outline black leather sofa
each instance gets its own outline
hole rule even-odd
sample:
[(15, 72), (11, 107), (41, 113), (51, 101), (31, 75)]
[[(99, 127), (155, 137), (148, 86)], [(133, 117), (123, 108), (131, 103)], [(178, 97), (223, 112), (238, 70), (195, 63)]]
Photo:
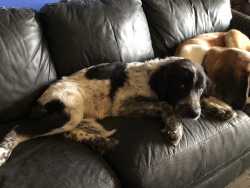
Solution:
[[(67, 75), (84, 67), (104, 62), (121, 61), (125, 62), (146, 60), (151, 58), (172, 55), (177, 44), (187, 38), (206, 32), (223, 31), (232, 28), (238, 28), (250, 37), (250, 18), (235, 11), (231, 11), (230, 0), (98, 0), (73, 0), (47, 5), (39, 12), (25, 9), (0, 9), (0, 132), (2, 136), (18, 122), (25, 118), (29, 112), (34, 101), (49, 84), (62, 76)], [(108, 118), (101, 122), (108, 128), (114, 128), (118, 130), (115, 136), (119, 141), (118, 145), (111, 151), (102, 156), (85, 145), (71, 141), (59, 135), (34, 139), (18, 146), (7, 163), (0, 168), (0, 188), (116, 188), (120, 187), (129, 188), (222, 188), (239, 175), (246, 169), (250, 167), (250, 117), (238, 110), (238, 117), (226, 122), (217, 122), (202, 118), (197, 121), (183, 119), (185, 134), (179, 146), (175, 147), (169, 146), (160, 131), (162, 125), (159, 119), (141, 118)]]

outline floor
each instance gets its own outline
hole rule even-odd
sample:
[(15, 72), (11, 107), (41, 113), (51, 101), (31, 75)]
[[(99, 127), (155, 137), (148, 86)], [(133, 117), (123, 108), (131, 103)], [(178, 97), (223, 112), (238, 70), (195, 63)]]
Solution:
[(241, 176), (224, 188), (250, 188), (250, 169), (246, 171), (241, 175)]

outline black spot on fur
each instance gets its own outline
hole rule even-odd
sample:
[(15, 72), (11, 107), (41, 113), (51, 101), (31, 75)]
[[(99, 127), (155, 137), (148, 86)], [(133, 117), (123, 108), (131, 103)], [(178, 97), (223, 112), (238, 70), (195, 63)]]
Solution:
[(39, 135), (45, 134), (57, 128), (64, 127), (65, 123), (69, 121), (69, 116), (64, 110), (65, 106), (64, 105), (61, 101), (57, 100), (53, 100), (45, 105), (45, 106), (42, 105), (37, 103), (34, 107), (29, 117), (20, 123), (18, 125), (15, 129), (16, 132), (22, 134), (34, 136)]
[(126, 64), (127, 63), (117, 62), (113, 62), (115, 63), (110, 63), (102, 64), (89, 68), (89, 70), (87, 71), (85, 76), (89, 79), (94, 79), (103, 80), (110, 79), (111, 81), (110, 97), (113, 99), (117, 90), (121, 87), (123, 86), (127, 79)]

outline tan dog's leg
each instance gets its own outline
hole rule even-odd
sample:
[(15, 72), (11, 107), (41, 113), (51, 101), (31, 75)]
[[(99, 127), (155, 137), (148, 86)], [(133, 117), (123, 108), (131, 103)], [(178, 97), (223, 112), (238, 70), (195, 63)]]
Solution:
[(65, 136), (79, 142), (83, 142), (88, 144), (94, 149), (100, 152), (101, 153), (103, 153), (108, 150), (113, 148), (118, 142), (117, 140), (110, 138), (116, 131), (117, 130), (113, 130), (109, 131), (105, 129), (104, 128), (104, 127), (95, 120), (93, 119), (83, 119), (81, 123), (74, 129), (66, 133), (65, 132)]
[(204, 98), (201, 100), (202, 114), (216, 120), (223, 121), (230, 119), (234, 117), (236, 117), (237, 114), (236, 113), (230, 106), (218, 99), (214, 97), (210, 97), (208, 98)]

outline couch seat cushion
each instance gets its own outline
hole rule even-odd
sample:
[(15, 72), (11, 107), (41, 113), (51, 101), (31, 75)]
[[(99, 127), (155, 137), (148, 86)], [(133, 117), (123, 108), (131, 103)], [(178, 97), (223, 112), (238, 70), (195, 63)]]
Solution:
[(100, 156), (90, 150), (83, 144), (74, 142), (68, 139), (63, 138), (59, 136), (51, 136), (53, 137), (35, 139), (24, 143), (18, 146), (15, 150), (8, 162), (3, 165), (0, 169), (0, 187), (3, 188), (74, 188), (89, 188), (93, 187), (98, 188), (119, 188), (119, 182), (110, 168)]
[(106, 119), (105, 124), (119, 128), (116, 136), (120, 143), (112, 152), (108, 153), (106, 157), (109, 162), (118, 175), (124, 187), (137, 188), (164, 188), (168, 187), (175, 188), (187, 188), (192, 187), (205, 178), (213, 175), (218, 170), (250, 151), (250, 117), (239, 111), (239, 117), (223, 123), (206, 120), (184, 120), (184, 136), (180, 143), (177, 147), (169, 146), (164, 137), (160, 132), (161, 123), (157, 120), (149, 119)]

